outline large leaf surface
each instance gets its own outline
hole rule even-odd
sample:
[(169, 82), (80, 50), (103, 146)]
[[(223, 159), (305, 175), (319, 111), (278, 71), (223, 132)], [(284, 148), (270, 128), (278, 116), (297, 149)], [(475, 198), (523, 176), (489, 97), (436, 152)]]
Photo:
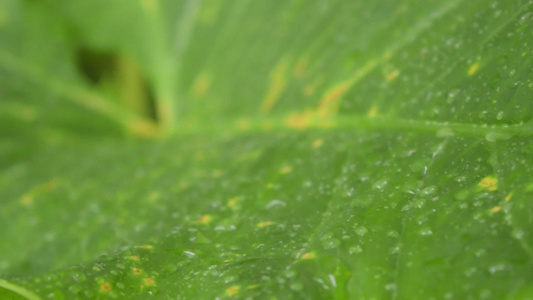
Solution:
[[(1, 119), (7, 139), (2, 145), (0, 184), (0, 267), (2, 294), (58, 299), (93, 298), (145, 299), (149, 296), (162, 299), (262, 298), (417, 299), (465, 298), (524, 299), (533, 298), (533, 214), (532, 31), (532, 1), (228, 1), (3, 1), (0, 12), (0, 73)], [(79, 46), (116, 53), (134, 61), (152, 86), (162, 121), (175, 130), (167, 140), (142, 142), (101, 135), (120, 126), (145, 132), (144, 123), (123, 107), (105, 87), (90, 85), (78, 69), (75, 56)]]

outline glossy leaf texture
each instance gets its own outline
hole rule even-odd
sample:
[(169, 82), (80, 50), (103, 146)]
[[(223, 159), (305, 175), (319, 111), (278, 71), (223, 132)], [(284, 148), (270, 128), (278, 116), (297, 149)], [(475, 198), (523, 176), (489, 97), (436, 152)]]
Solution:
[[(0, 297), (36, 299), (462, 299), (533, 299), (533, 162), (533, 0), (469, 1), (338, 1), (106, 0), (35, 1), (1, 0), (0, 9), (0, 131), (5, 138), (0, 143)], [(114, 69), (94, 80), (79, 59), (86, 52), (108, 58)], [(156, 125), (163, 128), (165, 138), (142, 140), (127, 134), (153, 137)], [(138, 94), (128, 92), (140, 82), (147, 87)], [(150, 99), (152, 108), (136, 105)]]

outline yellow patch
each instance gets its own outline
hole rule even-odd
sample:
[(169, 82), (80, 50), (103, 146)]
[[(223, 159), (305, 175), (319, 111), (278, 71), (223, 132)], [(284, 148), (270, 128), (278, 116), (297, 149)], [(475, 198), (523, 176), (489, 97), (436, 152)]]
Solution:
[(505, 201), (508, 202), (512, 199), (512, 193), (510, 193), (505, 197)]
[(107, 293), (111, 291), (112, 289), (111, 285), (109, 284), (111, 283), (105, 282), (100, 285), (100, 291), (104, 293)]
[(252, 124), (250, 120), (250, 119), (245, 118), (241, 118), (237, 120), (237, 128), (241, 130), (247, 130), (251, 128)]
[(234, 197), (229, 200), (227, 205), (230, 207), (234, 207), (237, 203), (239, 201), (239, 197)]
[(159, 128), (154, 122), (142, 119), (136, 118), (131, 121), (127, 124), (128, 130), (133, 134), (139, 137), (144, 138), (148, 138), (157, 137), (161, 133), (159, 129)]
[(146, 277), (145, 279), (144, 277), (144, 282), (146, 286), (151, 286), (155, 285), (155, 281), (154, 279), (150, 277)]
[(479, 67), (479, 63), (477, 62), (473, 64), (472, 64), (468, 70), (468, 75), (471, 76), (474, 74), (475, 74)]
[(141, 0), (141, 5), (144, 10), (150, 12), (157, 10), (159, 6), (158, 1), (159, 0)]
[(233, 286), (232, 286), (226, 289), (226, 294), (230, 297), (234, 296), (238, 294), (240, 290), (240, 286), (235, 285)]
[(321, 100), (317, 111), (319, 116), (328, 116), (337, 111), (338, 101), (349, 89), (351, 85), (349, 81), (346, 81), (340, 84), (339, 84), (331, 89), (323, 96)]
[(274, 188), (274, 184), (272, 183), (267, 183), (266, 187), (268, 188), (266, 189), (273, 189)]
[(317, 148), (321, 147), (323, 143), (323, 140), (321, 139), (317, 139), (312, 142), (312, 147), (316, 149)]
[(292, 172), (293, 168), (290, 166), (285, 166), (281, 168), (280, 171), (281, 174), (287, 174), (291, 172)]
[(316, 253), (314, 252), (306, 252), (308, 253), (304, 253), (301, 257), (302, 261), (303, 260), (313, 259), (316, 258)]
[(254, 285), (249, 285), (248, 284), (247, 289), (253, 289), (259, 287), (259, 285), (258, 284), (252, 284)]
[(199, 75), (198, 76), (195, 80), (192, 86), (192, 89), (191, 93), (194, 99), (196, 99), (200, 98), (204, 96), (208, 90), (211, 84), (211, 78), (209, 74), (204, 72)]
[(390, 82), (397, 78), (400, 73), (398, 70), (394, 70), (394, 71), (386, 73), (385, 76), (386, 81)]
[(216, 177), (220, 177), (222, 175), (222, 171), (221, 171), (217, 169), (218, 170), (213, 170), (212, 174), (214, 178), (215, 177), (216, 179)]
[(286, 80), (285, 75), (287, 68), (287, 61), (283, 58), (275, 67), (270, 74), (270, 78), (269, 87), (263, 101), (260, 109), (262, 113), (269, 113), (276, 103), (278, 102), (279, 98), (286, 87)]
[(484, 178), (478, 183), (478, 187), (479, 186), (484, 189), (489, 191), (493, 191), (497, 190), (497, 185), (498, 181), (495, 177), (491, 176), (488, 176)]
[(20, 197), (22, 198), (19, 199), (19, 203), (24, 206), (29, 206), (33, 205), (35, 198), (37, 195), (49, 192), (56, 188), (58, 185), (58, 181), (57, 179), (53, 179), (51, 180), (46, 182), (33, 188), (29, 191)]
[(374, 118), (377, 114), (377, 107), (371, 107), (367, 114), (368, 117), (370, 118)]
[(28, 194), (24, 194), (19, 200), (19, 203), (24, 206), (30, 206), (34, 203), (34, 199), (32, 195)]
[(195, 223), (200, 224), (205, 224), (209, 223), (212, 219), (213, 218), (209, 215), (204, 215)]
[(261, 227), (260, 228), (272, 225), (273, 224), (274, 224), (273, 222), (269, 221), (263, 221), (265, 222), (261, 222), (257, 224), (257, 227)]
[(143, 272), (142, 269), (137, 268), (133, 268), (132, 272), (133, 272), (134, 275), (138, 275), (142, 273)]
[(496, 213), (500, 211), (502, 209), (501, 206), (496, 206), (491, 209), (491, 213)]
[(154, 248), (153, 245), (148, 245), (149, 244), (145, 245), (139, 245), (134, 247), (137, 248), (149, 250)]
[(140, 258), (137, 256), (133, 255), (129, 257), (130, 259), (136, 261), (140, 261)]
[(295, 113), (288, 116), (285, 120), (285, 125), (286, 125), (290, 128), (299, 130), (303, 130), (309, 127), (311, 124), (313, 120), (314, 116), (312, 112), (310, 111), (305, 111), (302, 113)]

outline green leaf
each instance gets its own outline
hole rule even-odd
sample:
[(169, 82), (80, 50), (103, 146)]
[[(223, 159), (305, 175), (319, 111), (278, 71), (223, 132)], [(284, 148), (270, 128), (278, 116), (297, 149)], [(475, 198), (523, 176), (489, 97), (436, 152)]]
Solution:
[[(318, 299), (529, 299), (533, 297), (533, 195), (533, 67), (533, 0), (481, 1), (250, 1), (195, 0), (37, 1), (1, 0), (0, 9), (0, 126), (7, 139), (0, 143), (0, 200), (0, 297), (71, 299), (223, 299), (227, 298)], [(147, 137), (166, 132), (165, 138), (148, 140), (128, 138), (121, 131)]]

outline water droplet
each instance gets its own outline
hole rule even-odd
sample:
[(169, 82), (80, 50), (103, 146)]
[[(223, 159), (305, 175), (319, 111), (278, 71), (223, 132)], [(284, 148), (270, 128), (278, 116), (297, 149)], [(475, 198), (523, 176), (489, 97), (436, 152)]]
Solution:
[(502, 120), (504, 115), (504, 113), (505, 112), (501, 111), (496, 115), (496, 119), (498, 120)]
[(287, 204), (283, 201), (279, 200), (274, 200), (270, 201), (266, 206), (266, 209), (270, 209), (277, 206), (285, 207), (286, 205)]
[(496, 264), (498, 265), (494, 265), (489, 268), (489, 272), (492, 274), (496, 273), (497, 272), (505, 270), (506, 266), (503, 264)]
[(384, 188), (387, 185), (388, 181), (384, 179), (378, 181), (376, 181), (373, 186), (376, 189), (380, 189), (380, 190)]
[(421, 230), (420, 231), (420, 235), (425, 236), (429, 236), (433, 234), (433, 233), (430, 227), (428, 226), (423, 226)]
[(388, 232), (387, 235), (389, 237), (394, 238), (398, 238), (400, 234), (399, 233), (398, 231), (392, 230)]
[(490, 132), (486, 134), (485, 139), (490, 142), (495, 142), (501, 140), (506, 140), (512, 137), (511, 136), (511, 135), (505, 133), (497, 132)]
[(355, 254), (360, 253), (364, 250), (358, 245), (354, 245), (356, 246), (351, 246), (349, 249), (349, 253), (351, 254)]
[(194, 258), (196, 255), (194, 252), (190, 251), (186, 251), (188, 250), (182, 252), (186, 255), (186, 256), (190, 258)]
[(512, 236), (516, 238), (517, 239), (523, 239), (524, 235), (524, 231), (523, 230), (519, 228), (514, 228), (512, 232)]
[(295, 282), (290, 285), (290, 289), (294, 291), (300, 291), (304, 288), (303, 287), (302, 283), (298, 282)]
[(293, 278), (298, 274), (295, 270), (291, 269), (287, 269), (284, 273), (287, 278)]
[(423, 195), (430, 195), (436, 192), (437, 188), (434, 186), (429, 186), (427, 187), (423, 189), (422, 189), (420, 193)]
[(368, 233), (368, 229), (367, 228), (363, 226), (360, 226), (355, 229), (356, 234), (362, 237), (363, 236), (367, 234)]

